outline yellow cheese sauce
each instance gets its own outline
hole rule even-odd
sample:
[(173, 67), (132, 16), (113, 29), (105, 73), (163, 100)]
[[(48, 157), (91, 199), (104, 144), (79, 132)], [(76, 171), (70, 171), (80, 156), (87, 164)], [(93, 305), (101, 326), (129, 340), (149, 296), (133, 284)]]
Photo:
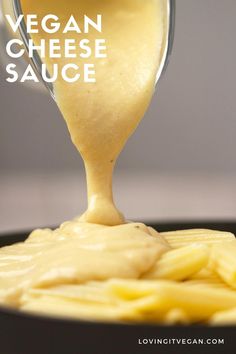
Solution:
[[(167, 38), (167, 0), (21, 0), (24, 15), (35, 14), (40, 22), (45, 15), (52, 14), (58, 16), (61, 26), (59, 32), (48, 34), (39, 26), (39, 32), (31, 35), (35, 44), (39, 45), (42, 39), (48, 44), (50, 40), (59, 38), (63, 52), (63, 40), (68, 39), (79, 41), (85, 38), (84, 33), (62, 32), (72, 14), (83, 29), (84, 14), (95, 21), (97, 14), (102, 14), (102, 33), (91, 27), (86, 36), (92, 44), (97, 39), (106, 39), (106, 56), (98, 59), (93, 53), (89, 60), (96, 68), (96, 82), (88, 83), (80, 80), (69, 84), (59, 76), (54, 85), (54, 92), (57, 104), (65, 120), (73, 142), (84, 160), (87, 180), (88, 208), (82, 216), (64, 223), (56, 230), (45, 229), (33, 231), (26, 241), (0, 249), (0, 303), (26, 311), (93, 320), (178, 323), (207, 322), (213, 324), (236, 323), (236, 263), (235, 259), (236, 243), (233, 233), (208, 230), (190, 230), (160, 233), (141, 223), (127, 222), (114, 205), (112, 191), (112, 174), (117, 159), (127, 140), (137, 126), (149, 105), (154, 89), (156, 76), (162, 60)], [(42, 60), (52, 76), (55, 62), (61, 70), (65, 64), (75, 63), (81, 68), (88, 60), (77, 54), (75, 58), (50, 58), (48, 51)]]
[[(60, 69), (66, 64), (73, 62), (80, 66), (85, 63), (93, 63), (96, 67), (96, 83), (85, 83), (80, 80), (69, 84), (59, 77), (54, 86), (56, 100), (68, 127), (73, 142), (83, 158), (86, 170), (88, 197), (88, 209), (81, 219), (82, 221), (113, 226), (124, 223), (124, 218), (114, 205), (112, 194), (112, 173), (118, 156), (129, 137), (133, 132), (146, 111), (154, 90), (155, 79), (166, 42), (166, 23), (167, 1), (163, 0), (104, 0), (100, 1), (90, 0), (51, 1), (43, 0), (39, 2), (23, 0), (22, 5), (24, 14), (37, 14), (39, 21), (48, 14), (56, 14), (60, 20), (61, 27), (58, 33), (48, 34), (43, 31), (31, 35), (37, 45), (41, 39), (45, 39), (46, 43), (53, 38), (59, 38), (62, 44), (64, 39), (76, 39), (76, 42), (87, 37), (93, 44), (94, 39), (104, 38), (106, 42), (106, 58), (96, 58), (94, 54), (88, 59), (82, 58), (78, 55), (74, 58), (45, 59), (49, 72), (52, 72), (52, 63), (57, 63)], [(98, 13), (102, 15), (102, 32), (98, 33), (95, 29), (90, 29), (88, 34), (79, 34), (72, 32), (62, 33), (72, 13), (78, 22), (83, 25), (85, 14), (95, 21)]]
[[(37, 14), (39, 22), (45, 15), (53, 14), (59, 17), (61, 28), (56, 34), (48, 34), (39, 27), (39, 33), (30, 35), (37, 46), (42, 38), (47, 42), (53, 38), (59, 38), (62, 44), (65, 38), (80, 40), (85, 37), (84, 33), (79, 34), (73, 32), (63, 33), (63, 29), (72, 14), (81, 25), (85, 15), (94, 20), (98, 14), (102, 14), (102, 34), (92, 29), (85, 35), (92, 42), (96, 38), (105, 38), (107, 56), (102, 59), (93, 55), (88, 61), (96, 65), (96, 82), (87, 84), (81, 80), (70, 84), (59, 77), (54, 85), (54, 90), (56, 101), (68, 127), (73, 142), (83, 158), (86, 170), (88, 199), (88, 209), (81, 217), (63, 224), (56, 230), (35, 230), (25, 242), (0, 249), (0, 302), (26, 308), (25, 295), (29, 289), (48, 288), (55, 286), (69, 284), (81, 284), (91, 281), (106, 280), (111, 278), (138, 279), (154, 265), (162, 253), (169, 249), (167, 242), (152, 229), (138, 223), (127, 223), (114, 204), (112, 193), (112, 174), (118, 156), (129, 137), (133, 132), (146, 111), (154, 90), (156, 76), (166, 44), (167, 0), (72, 0), (42, 1), (21, 0), (23, 14)], [(54, 62), (58, 64), (60, 69), (64, 65), (72, 62), (81, 66), (87, 61), (78, 55), (72, 59), (68, 58), (51, 59), (48, 53), (43, 60), (47, 64), (48, 71), (52, 74)], [(51, 307), (48, 300), (46, 308)], [(59, 304), (56, 309), (61, 313)], [(38, 310), (43, 308), (39, 305)]]

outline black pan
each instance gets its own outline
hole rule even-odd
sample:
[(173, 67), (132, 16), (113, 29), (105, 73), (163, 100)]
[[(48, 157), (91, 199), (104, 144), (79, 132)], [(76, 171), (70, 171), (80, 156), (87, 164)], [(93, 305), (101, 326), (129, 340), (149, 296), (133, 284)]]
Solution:
[[(227, 354), (236, 353), (236, 327), (217, 327), (195, 326), (176, 326), (117, 324), (97, 323), (66, 319), (56, 319), (44, 316), (32, 315), (18, 312), (18, 311), (0, 308), (0, 354), (137, 354), (141, 353), (170, 354), (190, 354), (195, 353), (208, 354), (212, 353), (216, 354), (221, 353)], [(209, 228), (234, 232), (236, 235), (236, 222), (202, 222), (195, 223), (175, 223), (152, 225), (160, 231), (172, 230), (190, 228)], [(0, 236), (0, 247), (25, 240), (29, 232), (9, 234)], [(187, 343), (193, 340), (203, 340), (204, 344), (176, 344), (177, 339)], [(154, 339), (163, 340), (163, 344), (149, 344)], [(214, 344), (217, 340), (224, 341), (224, 344)], [(213, 340), (213, 344), (207, 344), (208, 339)], [(175, 344), (167, 344), (167, 341), (171, 341)]]

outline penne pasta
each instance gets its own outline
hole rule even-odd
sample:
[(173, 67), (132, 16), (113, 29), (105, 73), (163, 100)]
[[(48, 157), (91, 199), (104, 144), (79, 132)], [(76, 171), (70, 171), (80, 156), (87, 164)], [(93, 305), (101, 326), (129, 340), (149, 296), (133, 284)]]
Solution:
[(194, 280), (198, 280), (219, 279), (219, 278), (216, 273), (209, 269), (209, 266), (205, 267), (198, 272), (189, 277), (190, 279)]
[(218, 312), (216, 313), (210, 318), (209, 323), (209, 324), (214, 325), (235, 325), (236, 321), (236, 308), (234, 308), (227, 311)]
[(34, 299), (44, 296), (61, 299), (65, 299), (74, 301), (91, 302), (103, 304), (107, 304), (112, 302), (110, 296), (106, 292), (102, 281), (99, 286), (94, 286), (90, 283), (78, 285), (71, 285), (57, 286), (50, 288), (34, 289), (29, 289), (21, 299), (21, 303), (23, 304), (27, 302), (29, 298)]
[(228, 287), (226, 283), (225, 283), (220, 279), (213, 279), (208, 278), (210, 279), (196, 280), (188, 280), (184, 282), (184, 284), (189, 286), (194, 287), (194, 286), (200, 288), (206, 288), (208, 287), (217, 289), (230, 289), (228, 290), (232, 289)]
[(168, 312), (163, 318), (162, 322), (167, 325), (184, 324), (186, 324), (185, 325), (190, 323), (190, 319), (185, 312), (181, 309), (177, 308), (178, 309), (173, 309)]
[(124, 300), (128, 300), (132, 308), (132, 299), (134, 302), (138, 299), (153, 296), (152, 303), (149, 301), (148, 306), (138, 309), (143, 313), (152, 314), (152, 318), (156, 314), (160, 316), (163, 312), (168, 313), (172, 308), (177, 308), (184, 312), (189, 319), (193, 322), (203, 321), (208, 319), (217, 312), (230, 309), (236, 307), (236, 291), (225, 289), (218, 289), (207, 287), (199, 287), (186, 285), (185, 283), (180, 283), (168, 281), (151, 281), (143, 280), (135, 281), (129, 280), (125, 281), (121, 280), (108, 281), (108, 285), (112, 294)]
[(160, 233), (160, 235), (164, 237), (170, 245), (171, 247), (176, 248), (182, 247), (194, 243), (203, 243), (211, 245), (214, 244), (221, 242), (226, 242), (231, 241), (235, 239), (235, 237), (232, 233), (228, 232), (218, 231), (206, 229), (191, 229), (187, 230), (181, 230), (177, 231), (165, 232)]
[(28, 302), (21, 307), (22, 310), (28, 312), (43, 313), (51, 315), (58, 317), (67, 317), (81, 319), (85, 320), (100, 321), (112, 321), (116, 318), (116, 322), (123, 319), (134, 318), (135, 320), (135, 312), (131, 309), (126, 308), (124, 309), (120, 307), (105, 304), (89, 303), (70, 300), (63, 298), (55, 298), (47, 295), (36, 298), (28, 299)]
[(236, 288), (236, 241), (232, 241), (231, 243), (226, 243), (222, 245), (215, 245), (212, 249), (210, 260), (210, 265), (211, 269), (217, 273), (228, 285), (234, 288)]
[(208, 261), (209, 249), (206, 245), (202, 244), (191, 244), (191, 245), (177, 249), (172, 250), (163, 254), (161, 258), (150, 271), (144, 274), (143, 278), (148, 279), (159, 279), (176, 280), (178, 281), (183, 280), (200, 271), (203, 267), (207, 265)]

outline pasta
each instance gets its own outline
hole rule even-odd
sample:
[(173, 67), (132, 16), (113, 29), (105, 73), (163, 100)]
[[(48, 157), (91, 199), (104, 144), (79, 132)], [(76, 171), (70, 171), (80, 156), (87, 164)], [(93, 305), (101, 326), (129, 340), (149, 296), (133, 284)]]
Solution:
[(210, 262), (211, 269), (215, 271), (228, 285), (234, 288), (236, 288), (236, 241), (231, 241), (233, 242), (221, 245), (215, 245), (212, 250)]
[[(210, 321), (216, 321), (219, 316), (215, 314), (231, 310), (236, 308), (236, 295), (235, 291), (224, 288), (215, 288), (210, 285), (204, 284), (195, 287), (187, 282), (179, 282), (159, 280), (130, 280), (114, 279), (108, 281), (69, 286), (57, 287), (50, 289), (38, 289), (30, 290), (22, 300), (22, 310), (31, 311), (38, 308), (43, 308), (45, 312), (53, 314), (58, 313), (59, 307), (68, 309), (67, 315), (81, 318), (111, 320), (114, 315), (121, 321), (140, 321), (172, 323), (185, 323), (205, 321), (215, 315)], [(73, 308), (77, 310), (72, 314)]]
[[(78, 279), (78, 283), (65, 282), (59, 285), (43, 287), (40, 283), (35, 282), (29, 286), (25, 283), (25, 289), (21, 296), (19, 288), (17, 304), (15, 299), (10, 297), (9, 303), (15, 304), (25, 311), (44, 313), (55, 316), (61, 316), (78, 318), (86, 320), (103, 321), (162, 323), (167, 325), (176, 324), (207, 323), (211, 325), (236, 324), (236, 241), (232, 233), (209, 230), (188, 230), (172, 232), (160, 233), (142, 224), (135, 224), (139, 229), (150, 234), (155, 245), (155, 238), (164, 247), (162, 252), (148, 271), (144, 271), (140, 278), (132, 276), (92, 281), (82, 281)], [(25, 248), (20, 244), (2, 249), (0, 260), (0, 273), (7, 267), (8, 271), (15, 270), (16, 263), (21, 263), (21, 272), (28, 272), (31, 256), (39, 257), (41, 246), (40, 242), (33, 238), (32, 242), (28, 241)], [(113, 247), (120, 248), (120, 243), (113, 237)], [(133, 243), (127, 240), (127, 249)], [(140, 251), (142, 254), (143, 244), (140, 244)], [(25, 276), (19, 273), (19, 277)]]
[(134, 281), (117, 280), (117, 281), (110, 282), (109, 286), (113, 294), (123, 299), (132, 299), (147, 298), (151, 295), (154, 295), (155, 301), (144, 308), (140, 309), (140, 311), (153, 313), (152, 315), (169, 311), (173, 308), (178, 308), (185, 312), (189, 319), (193, 322), (206, 320), (216, 312), (226, 310), (236, 306), (236, 294), (234, 291), (226, 289), (216, 289), (208, 287), (192, 287), (184, 283), (180, 283), (168, 281), (149, 281), (143, 280), (138, 282)]
[(236, 321), (236, 308), (234, 308), (227, 311), (218, 312), (212, 316), (211, 321), (210, 319), (210, 324), (215, 325), (235, 325)]
[(160, 279), (179, 280), (183, 280), (198, 272), (207, 264), (208, 260), (208, 254), (209, 250), (208, 247), (203, 244), (193, 244), (188, 246), (166, 252), (150, 271), (144, 275), (144, 278), (151, 279)]
[(226, 242), (234, 240), (235, 238), (233, 234), (229, 232), (218, 231), (205, 229), (192, 229), (188, 230), (184, 230), (167, 232), (162, 232), (161, 235), (162, 236), (166, 239), (171, 246), (171, 247), (176, 248), (185, 246), (189, 244), (196, 243), (203, 243), (211, 245), (214, 244), (221, 242)]

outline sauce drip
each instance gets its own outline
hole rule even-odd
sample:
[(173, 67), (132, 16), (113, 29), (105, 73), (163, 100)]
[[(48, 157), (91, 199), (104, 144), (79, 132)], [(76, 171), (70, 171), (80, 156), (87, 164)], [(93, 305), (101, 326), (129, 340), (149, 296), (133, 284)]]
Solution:
[[(0, 250), (0, 302), (21, 308), (39, 311), (45, 309), (61, 312), (62, 306), (56, 299), (43, 305), (40, 303), (32, 307), (27, 296), (29, 290), (42, 288), (50, 290), (54, 286), (83, 283), (95, 280), (99, 281), (115, 278), (139, 279), (142, 275), (154, 266), (162, 253), (169, 249), (168, 245), (156, 231), (140, 223), (126, 223), (123, 216), (114, 205), (112, 189), (112, 175), (116, 161), (127, 140), (137, 127), (149, 104), (154, 91), (156, 75), (161, 62), (166, 42), (167, 0), (66, 0), (47, 1), (21, 0), (23, 14), (37, 14), (39, 21), (47, 14), (58, 15), (63, 29), (72, 13), (78, 22), (83, 23), (84, 14), (94, 19), (97, 14), (102, 14), (103, 30), (100, 35), (96, 30), (88, 32), (87, 38), (92, 41), (96, 38), (106, 38), (107, 58), (102, 59), (90, 58), (88, 62), (96, 64), (96, 83), (87, 84), (80, 80), (74, 83), (68, 83), (59, 77), (54, 86), (54, 91), (57, 104), (65, 120), (73, 142), (83, 158), (87, 177), (88, 208), (82, 216), (63, 224), (56, 230), (35, 230), (26, 241)], [(84, 38), (84, 34), (69, 33), (65, 35), (62, 30), (54, 34), (48, 34), (39, 29), (39, 33), (32, 34), (32, 38), (37, 46), (42, 38), (47, 42), (53, 38), (63, 39), (68, 38), (79, 40)], [(86, 60), (78, 56), (72, 59), (64, 58), (52, 59), (47, 55), (44, 60), (50, 73), (55, 62), (59, 65), (59, 69), (72, 62), (82, 66)]]
[[(107, 58), (101, 59), (93, 56), (88, 61), (96, 65), (96, 83), (86, 83), (79, 81), (69, 84), (59, 77), (55, 84), (54, 89), (57, 103), (68, 127), (73, 142), (83, 158), (86, 170), (88, 199), (88, 209), (81, 218), (82, 221), (106, 225), (118, 225), (124, 223), (124, 218), (114, 205), (112, 190), (112, 175), (117, 158), (129, 137), (134, 131), (144, 114), (150, 102), (154, 89), (156, 74), (162, 58), (166, 35), (165, 20), (166, 0), (115, 0), (111, 1), (105, 0), (100, 1), (90, 0), (63, 0), (51, 1), (43, 0), (39, 2), (27, 0), (22, 0), (22, 6), (24, 14), (37, 14), (39, 21), (48, 14), (55, 14), (60, 18), (61, 29), (56, 34), (48, 34), (40, 30), (38, 34), (31, 34), (36, 46), (42, 38), (47, 42), (54, 37), (62, 41), (66, 38), (81, 40), (85, 37), (92, 41), (101, 38), (106, 38)], [(102, 14), (102, 34), (92, 30), (87, 34), (78, 34), (73, 32), (63, 33), (64, 28), (72, 13), (79, 23), (83, 23), (85, 14), (92, 19), (96, 18), (97, 14)], [(74, 62), (80, 66), (89, 59), (78, 57), (72, 59), (68, 58), (52, 59), (48, 57), (44, 60), (50, 73), (52, 69), (52, 65), (56, 62), (59, 66), (59, 71), (66, 64)]]

